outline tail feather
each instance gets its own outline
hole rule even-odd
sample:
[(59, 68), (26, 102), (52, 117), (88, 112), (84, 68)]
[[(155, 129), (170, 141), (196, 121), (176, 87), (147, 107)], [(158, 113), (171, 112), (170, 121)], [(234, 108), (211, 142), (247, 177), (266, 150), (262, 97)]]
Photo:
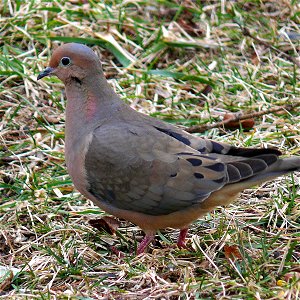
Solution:
[(277, 160), (275, 164), (270, 165), (267, 171), (285, 171), (286, 173), (300, 170), (300, 156), (293, 156), (291, 157), (285, 158), (281, 158)]
[(282, 154), (278, 149), (274, 148), (247, 148), (235, 147), (231, 146), (226, 154), (228, 155), (246, 157), (251, 158), (249, 157), (254, 157), (265, 154), (273, 154), (278, 156)]
[(237, 193), (247, 188), (249, 188), (255, 185), (258, 185), (264, 182), (269, 181), (283, 175), (296, 171), (300, 171), (300, 157), (293, 156), (288, 158), (280, 158), (274, 163), (270, 165), (263, 171), (253, 175), (252, 177), (245, 178), (238, 182), (230, 184), (232, 190), (236, 190)]
[(245, 159), (243, 158), (235, 161), (231, 161), (226, 164), (227, 166), (228, 180), (228, 184), (231, 184), (235, 182), (239, 182), (256, 176), (257, 175), (262, 174), (269, 169), (269, 167), (277, 163), (279, 159), (278, 155), (272, 154), (262, 154), (254, 157)]

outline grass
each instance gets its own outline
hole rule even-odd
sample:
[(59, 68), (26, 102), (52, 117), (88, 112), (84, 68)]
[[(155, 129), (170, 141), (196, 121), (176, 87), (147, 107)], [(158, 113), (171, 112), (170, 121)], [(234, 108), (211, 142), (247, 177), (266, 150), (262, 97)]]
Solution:
[[(88, 221), (106, 214), (80, 195), (73, 187), (64, 163), (64, 115), (65, 101), (62, 82), (54, 78), (36, 82), (36, 75), (47, 65), (52, 49), (62, 42), (80, 41), (92, 46), (102, 60), (107, 78), (116, 91), (126, 102), (139, 111), (185, 127), (219, 122), (226, 113), (259, 111), (300, 100), (299, 69), (284, 56), (243, 34), (240, 26), (245, 26), (252, 34), (281, 51), (299, 60), (300, 8), (297, 1), (138, 1), (131, 2), (113, 1), (4, 1), (0, 5), (0, 79), (1, 146), (0, 151), (1, 188), (0, 218), (0, 298), (7, 299), (262, 299), (298, 299), (300, 292), (300, 249), (299, 245), (300, 215), (299, 173), (281, 178), (244, 192), (239, 200), (226, 209), (220, 208), (194, 223), (188, 236), (190, 251), (177, 249), (174, 245), (178, 232), (170, 229), (161, 231), (147, 254), (137, 257), (132, 254), (143, 233), (136, 227), (123, 220), (115, 235), (101, 232), (89, 225)], [(299, 153), (300, 146), (299, 109), (263, 115), (250, 131), (215, 128), (205, 132), (203, 136), (242, 146), (276, 146), (288, 155)], [(111, 250), (111, 245), (124, 252), (126, 257), (119, 259)], [(204, 92), (210, 85), (212, 92)]]

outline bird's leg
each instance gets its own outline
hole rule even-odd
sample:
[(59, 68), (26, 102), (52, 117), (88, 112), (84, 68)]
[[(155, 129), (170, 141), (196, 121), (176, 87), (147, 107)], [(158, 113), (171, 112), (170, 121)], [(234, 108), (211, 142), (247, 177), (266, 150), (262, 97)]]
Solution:
[(145, 236), (139, 245), (137, 249), (137, 255), (142, 254), (140, 253), (144, 253), (145, 250), (150, 243), (155, 237), (155, 232), (151, 232), (153, 231), (149, 232), (145, 232)]
[(180, 249), (181, 248), (187, 249), (187, 247), (185, 243), (185, 239), (188, 231), (188, 228), (184, 228), (180, 230), (180, 233), (178, 239), (177, 245)]

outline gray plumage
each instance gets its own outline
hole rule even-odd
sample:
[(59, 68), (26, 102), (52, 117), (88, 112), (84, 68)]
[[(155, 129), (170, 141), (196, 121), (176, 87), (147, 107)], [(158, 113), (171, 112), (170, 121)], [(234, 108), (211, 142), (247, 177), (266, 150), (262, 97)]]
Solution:
[(142, 253), (155, 234), (155, 230), (167, 227), (180, 228), (181, 233), (178, 245), (183, 246), (185, 234), (190, 223), (219, 205), (225, 205), (233, 201), (244, 189), (290, 172), (300, 170), (300, 157), (281, 158), (281, 152), (275, 149), (238, 148), (227, 144), (209, 140), (194, 136), (172, 125), (139, 113), (132, 109), (121, 100), (111, 88), (104, 77), (100, 61), (91, 49), (83, 45), (71, 43), (61, 46), (53, 53), (49, 66), (39, 75), (38, 79), (48, 75), (56, 75), (65, 83), (67, 97), (66, 120), (66, 147), (65, 151), (68, 170), (77, 189), (84, 195), (106, 211), (118, 217), (126, 219), (140, 226), (147, 233), (137, 252)]

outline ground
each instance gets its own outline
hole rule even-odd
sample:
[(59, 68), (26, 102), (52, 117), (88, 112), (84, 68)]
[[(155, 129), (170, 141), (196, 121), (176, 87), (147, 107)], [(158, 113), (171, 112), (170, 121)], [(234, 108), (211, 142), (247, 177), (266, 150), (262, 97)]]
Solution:
[[(76, 191), (67, 173), (64, 160), (64, 123), (65, 97), (62, 83), (56, 77), (37, 82), (36, 76), (46, 66), (52, 51), (63, 42), (75, 41), (85, 43), (93, 48), (102, 60), (105, 73), (110, 83), (123, 100), (137, 110), (190, 130), (191, 126), (197, 126), (195, 134), (240, 146), (277, 147), (286, 155), (299, 155), (300, 146), (299, 79), (300, 6), (298, 1), (163, 1), (31, 1), (3, 0), (0, 5), (0, 91), (1, 141), (0, 152), (1, 192), (0, 215), (0, 298), (7, 299), (298, 299), (300, 292), (300, 245), (300, 216), (299, 173), (286, 176), (244, 192), (238, 201), (226, 208), (219, 208), (193, 224), (188, 235), (188, 250), (175, 247), (178, 231), (170, 229), (160, 231), (155, 242), (144, 255), (136, 256), (134, 251), (143, 234), (139, 228), (123, 220), (114, 235), (91, 226), (106, 214)], [(231, 113), (250, 114), (245, 123), (231, 126), (215, 126)], [(124, 253), (124, 257), (118, 257), (112, 247)]]

